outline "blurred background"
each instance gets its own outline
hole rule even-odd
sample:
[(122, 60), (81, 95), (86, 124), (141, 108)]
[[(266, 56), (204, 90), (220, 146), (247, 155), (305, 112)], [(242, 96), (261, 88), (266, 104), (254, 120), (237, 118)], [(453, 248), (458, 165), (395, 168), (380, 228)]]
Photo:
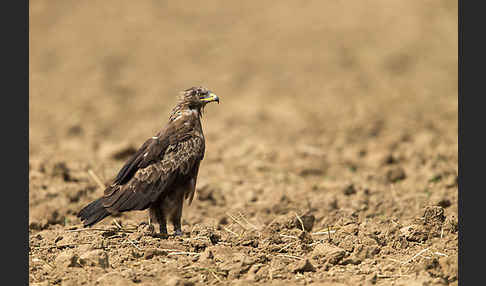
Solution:
[[(140, 142), (164, 124), (178, 92), (191, 86), (204, 85), (221, 97), (221, 105), (207, 108), (208, 133), (224, 137), (241, 134), (262, 140), (299, 140), (299, 134), (308, 131), (324, 132), (329, 129), (340, 130), (358, 125), (363, 121), (381, 119), (387, 126), (396, 123), (412, 132), (428, 112), (438, 112), (449, 119), (450, 128), (457, 128), (457, 1), (397, 1), (381, 0), (348, 2), (344, 1), (296, 1), (283, 4), (279, 1), (254, 2), (200, 1), (185, 2), (167, 1), (30, 1), (30, 119), (30, 152), (46, 152), (66, 147), (60, 138), (74, 125), (83, 128), (84, 142), (92, 140), (132, 140)], [(286, 128), (273, 138), (261, 137), (276, 128)], [(212, 145), (209, 136), (208, 152)]]

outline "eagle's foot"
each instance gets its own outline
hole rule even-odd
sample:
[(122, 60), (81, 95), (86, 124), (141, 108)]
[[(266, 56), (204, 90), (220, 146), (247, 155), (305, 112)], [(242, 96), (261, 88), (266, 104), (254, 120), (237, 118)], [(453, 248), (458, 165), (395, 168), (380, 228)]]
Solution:
[(147, 233), (151, 234), (155, 233), (155, 228), (153, 224), (149, 224), (147, 228)]
[(154, 225), (146, 222), (143, 222), (139, 224), (139, 226), (144, 235), (149, 236), (153, 235), (155, 233), (155, 229)]
[(178, 229), (174, 231), (174, 237), (182, 236), (183, 234), (181, 230), (179, 229)]
[(160, 224), (159, 222), (159, 233), (155, 234), (154, 232), (153, 237), (154, 237), (162, 239), (167, 239), (169, 236), (167, 230), (167, 228), (165, 222), (161, 222)]
[(150, 235), (153, 236), (151, 237), (162, 239), (168, 239), (169, 235), (166, 233), (154, 233)]

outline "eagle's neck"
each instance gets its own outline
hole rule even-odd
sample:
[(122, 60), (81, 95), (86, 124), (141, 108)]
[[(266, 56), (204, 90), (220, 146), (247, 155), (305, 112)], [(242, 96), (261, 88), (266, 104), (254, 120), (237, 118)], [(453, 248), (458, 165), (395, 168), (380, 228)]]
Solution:
[(172, 122), (185, 116), (193, 116), (197, 118), (199, 120), (202, 115), (202, 107), (194, 108), (190, 108), (189, 104), (184, 102), (181, 102), (175, 106), (172, 111), (170, 116), (169, 121)]

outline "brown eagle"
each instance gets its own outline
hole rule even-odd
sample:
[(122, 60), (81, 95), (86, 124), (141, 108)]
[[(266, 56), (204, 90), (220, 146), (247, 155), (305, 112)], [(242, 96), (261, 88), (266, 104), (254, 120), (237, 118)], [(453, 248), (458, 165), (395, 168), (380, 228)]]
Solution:
[(192, 87), (182, 92), (177, 104), (172, 111), (167, 125), (153, 137), (147, 140), (129, 160), (124, 164), (111, 185), (106, 188), (103, 196), (84, 207), (78, 214), (85, 226), (92, 226), (111, 214), (115, 214), (127, 211), (149, 209), (150, 219), (159, 224), (160, 228), (160, 235), (167, 236), (166, 218), (170, 219), (174, 227), (174, 235), (182, 235), (181, 224), (182, 207), (184, 199), (188, 199), (190, 204), (193, 200), (200, 161), (204, 158), (205, 146), (205, 141), (200, 120), (206, 103), (215, 101), (219, 103), (219, 99), (214, 93), (203, 87)]

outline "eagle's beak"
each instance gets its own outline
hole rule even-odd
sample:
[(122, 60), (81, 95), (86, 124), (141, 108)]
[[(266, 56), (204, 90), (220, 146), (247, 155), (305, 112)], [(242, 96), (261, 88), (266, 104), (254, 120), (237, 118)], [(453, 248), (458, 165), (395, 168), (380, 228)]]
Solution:
[(215, 101), (219, 103), (219, 97), (214, 94), (215, 93), (209, 92), (208, 95), (202, 98), (200, 98), (201, 101), (207, 103)]

